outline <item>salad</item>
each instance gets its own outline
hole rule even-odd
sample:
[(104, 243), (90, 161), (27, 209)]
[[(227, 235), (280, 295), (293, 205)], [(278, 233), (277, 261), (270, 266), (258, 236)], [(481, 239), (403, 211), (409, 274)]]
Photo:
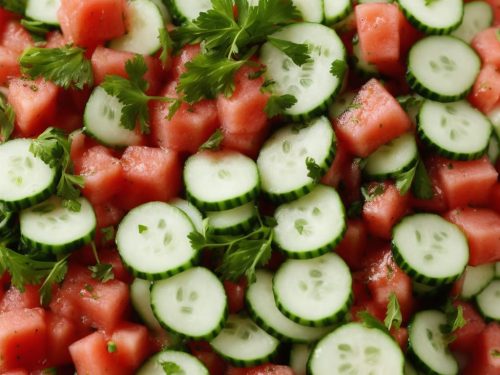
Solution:
[(157, 375), (299, 375), (500, 374), (500, 101), (500, 3), (496, 0), (127, 0), (0, 0), (0, 374)]

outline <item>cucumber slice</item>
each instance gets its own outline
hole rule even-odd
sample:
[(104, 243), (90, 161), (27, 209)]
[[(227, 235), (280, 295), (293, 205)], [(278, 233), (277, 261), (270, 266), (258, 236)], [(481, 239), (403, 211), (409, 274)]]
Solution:
[(54, 196), (43, 202), (33, 207), (23, 210), (20, 214), (20, 223), (21, 239), (24, 245), (29, 249), (41, 252), (42, 254), (51, 253), (56, 255), (76, 249), (92, 241), (94, 237), (96, 225), (96, 217), (93, 209), (90, 203), (84, 198), (79, 198), (78, 201), (81, 205), (80, 210), (76, 212), (64, 207), (60, 198)]
[(227, 316), (227, 298), (222, 284), (212, 272), (202, 267), (195, 267), (163, 280), (154, 282), (151, 288), (151, 303), (153, 312), (156, 318), (165, 329), (185, 337), (198, 340), (209, 340), (217, 335), (223, 327)]
[(140, 54), (151, 55), (157, 52), (161, 48), (160, 37), (160, 29), (165, 29), (165, 24), (163, 16), (157, 5), (152, 0), (131, 0), (128, 4), (128, 16), (129, 18), (127, 34), (110, 42), (110, 48), (121, 51), (125, 51)]
[(277, 225), (274, 229), (274, 242), (288, 257), (302, 259), (316, 257), (331, 251), (342, 239), (346, 230), (345, 209), (337, 192), (332, 188), (320, 184), (309, 194), (293, 202), (284, 204), (278, 207), (275, 213)]
[(160, 324), (154, 315), (151, 307), (150, 290), (152, 283), (152, 281), (135, 278), (130, 287), (130, 296), (131, 302), (135, 310), (138, 314), (141, 319), (148, 328), (154, 331), (158, 332), (163, 330)]
[(296, 120), (313, 117), (323, 112), (341, 88), (343, 79), (332, 75), (330, 71), (333, 62), (337, 60), (345, 62), (346, 56), (344, 46), (334, 30), (320, 24), (308, 23), (296, 23), (283, 28), (272, 36), (277, 39), (281, 39), (300, 44), (309, 44), (311, 53), (311, 60), (299, 67), (284, 53), (269, 42), (264, 44), (261, 49), (260, 59), (267, 68), (266, 77), (274, 82), (272, 88), (275, 95), (293, 95), (297, 100), (296, 104), (286, 110), (284, 115)]
[(392, 246), (394, 259), (405, 272), (416, 281), (428, 285), (439, 285), (448, 284), (459, 278), (468, 263), (469, 255), (469, 249), (466, 237), (457, 226), (434, 214), (426, 214), (422, 213), (405, 217), (401, 222), (394, 227), (393, 232)]
[(346, 91), (337, 97), (329, 107), (329, 115), (330, 119), (335, 119), (337, 118), (348, 109), (356, 95), (356, 92), (352, 91)]
[[(161, 375), (170, 374), (209, 375), (209, 372), (205, 366), (195, 357), (187, 353), (173, 350), (166, 350), (156, 354), (148, 359), (137, 372), (136, 375)], [(165, 370), (174, 368), (178, 371), (171, 370), (172, 372)]]
[(169, 202), (172, 206), (176, 207), (183, 211), (191, 220), (195, 228), (198, 232), (203, 233), (203, 217), (200, 211), (193, 205), (189, 202), (183, 199), (177, 198)]
[[(460, 39), (449, 36), (431, 36), (423, 39), (414, 44), (409, 53), (407, 77), (407, 81), (414, 91), (426, 98), (444, 102), (456, 101), (466, 97), (473, 85), (480, 70), (481, 62), (476, 52), (468, 45)], [(434, 3), (439, 4), (446, 0), (442, 0)], [(410, 0), (416, 2), (421, 0)]]
[(201, 12), (205, 12), (212, 8), (211, 0), (170, 0), (169, 3), (171, 12), (175, 19), (180, 23), (193, 20), (197, 18)]
[(488, 320), (492, 320), (500, 323), (500, 280), (492, 280), (476, 297), (476, 303), (481, 314)]
[(308, 374), (315, 375), (373, 374), (403, 375), (404, 356), (398, 345), (389, 335), (378, 329), (366, 327), (359, 323), (349, 323), (338, 328), (318, 342), (311, 354), (308, 364)]
[(427, 34), (447, 34), (459, 27), (462, 21), (464, 9), (462, 0), (441, 0), (437, 1), (421, 0), (397, 0), (402, 11), (408, 20), (417, 28)]
[(491, 264), (485, 264), (475, 267), (467, 266), (465, 270), (461, 293), (461, 297), (465, 299), (469, 299), (475, 296), (483, 290), (491, 281), (495, 275), (495, 266), (492, 262)]
[(275, 356), (280, 342), (260, 328), (252, 321), (248, 318), (235, 315), (230, 315), (225, 326), (218, 336), (209, 342), (215, 351), (228, 361), (237, 366), (250, 366), (265, 363)]
[(258, 196), (260, 188), (259, 174), (255, 162), (243, 154), (231, 151), (204, 151), (191, 156), (186, 162), (184, 170), (184, 178), (188, 200), (203, 211), (217, 211), (226, 210), (237, 207), (252, 201)]
[(307, 371), (307, 364), (310, 354), (312, 350), (310, 346), (303, 344), (294, 344), (290, 352), (290, 366), (294, 372), (295, 375), (306, 375)]
[(422, 371), (429, 374), (452, 375), (458, 374), (459, 369), (457, 362), (453, 356), (449, 351), (440, 326), (447, 325), (447, 320), (445, 314), (439, 311), (433, 310), (428, 310), (417, 313), (414, 317), (412, 322), (409, 326), (409, 355), (416, 367)]
[(323, 0), (324, 6), (325, 19), (327, 24), (331, 25), (336, 23), (342, 20), (348, 16), (351, 12), (353, 8), (352, 9), (352, 4), (351, 0)]
[(246, 298), (248, 310), (254, 321), (265, 330), (272, 335), (282, 341), (298, 343), (307, 343), (315, 341), (319, 339), (332, 330), (332, 327), (309, 327), (301, 325), (289, 319), (281, 313), (276, 304), (273, 293), (272, 274), (266, 271), (260, 270), (256, 272), (256, 281), (248, 287)]
[(304, 21), (309, 22), (317, 23), (321, 23), (324, 17), (323, 6), (323, 0), (291, 0), (295, 6), (300, 12)]
[(98, 140), (102, 144), (113, 147), (123, 147), (140, 144), (143, 141), (141, 135), (135, 131), (126, 129), (121, 126), (121, 116), (124, 105), (115, 97), (108, 94), (102, 87), (98, 86), (93, 91), (86, 104), (83, 118), (84, 126), (83, 130), (88, 135)]
[(362, 55), (358, 35), (353, 36), (353, 54), (351, 58), (352, 62), (353, 62), (354, 68), (359, 74), (365, 77), (375, 77), (379, 75), (379, 71), (376, 65), (367, 62)]
[(25, 14), (28, 18), (48, 24), (55, 25), (59, 25), (57, 13), (60, 6), (61, 0), (27, 0), (26, 5)]
[(474, 1), (464, 5), (464, 16), (462, 22), (458, 28), (450, 34), (461, 39), (466, 43), (470, 43), (476, 34), (486, 29), (492, 25), (493, 21), (493, 11), (491, 6), (484, 1)]
[(425, 101), (420, 110), (418, 117), (418, 132), (421, 138), (425, 143), (442, 156), (452, 159), (459, 160), (469, 160), (479, 158), (485, 154), (488, 148), (489, 142), (492, 132), (492, 127), (487, 117), (466, 102), (462, 101), (451, 103), (441, 103), (430, 101)]
[(418, 160), (418, 151), (414, 135), (411, 133), (407, 133), (399, 137), (382, 146), (378, 149), (365, 160), (365, 166), (363, 171), (366, 176), (372, 179), (379, 180), (392, 179), (397, 177), (401, 174), (413, 168)]
[(287, 260), (280, 267), (273, 278), (273, 292), (277, 307), (288, 318), (300, 324), (310, 326), (325, 326), (336, 322), (343, 318), (349, 309), (352, 301), (352, 280), (349, 268), (339, 256), (333, 253), (329, 253), (320, 257), (304, 260)]
[(270, 137), (263, 146), (257, 160), (257, 164), (262, 181), (262, 191), (271, 200), (275, 202), (286, 202), (299, 198), (312, 190), (317, 183), (309, 175), (307, 160), (312, 159), (319, 166), (321, 175), (326, 173), (333, 161), (336, 144), (336, 138), (331, 124), (327, 118), (321, 117), (308, 123), (299, 129), (297, 126), (291, 125), (281, 128)]
[(118, 228), (116, 236), (116, 243), (122, 260), (129, 270), (137, 277), (149, 280), (155, 280), (162, 279), (180, 272), (191, 267), (197, 260), (197, 251), (192, 248), (188, 236), (195, 229), (191, 221), (183, 211), (171, 205), (161, 202), (150, 202), (132, 209), (123, 219)]
[(237, 234), (244, 233), (253, 227), (257, 220), (257, 210), (253, 201), (246, 204), (229, 210), (223, 211), (207, 212), (206, 215), (208, 219), (208, 231), (209, 231), (215, 234)]
[(16, 211), (32, 206), (50, 197), (55, 190), (56, 180), (56, 170), (43, 162), (40, 158), (35, 157), (29, 150), (32, 143), (31, 139), (15, 139), (0, 145), (0, 202), (7, 210)]

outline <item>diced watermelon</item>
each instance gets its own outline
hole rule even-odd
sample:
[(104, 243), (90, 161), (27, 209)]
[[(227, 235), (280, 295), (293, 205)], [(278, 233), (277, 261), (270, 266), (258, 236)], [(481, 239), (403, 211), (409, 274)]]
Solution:
[(489, 200), (492, 189), (498, 178), (498, 174), (493, 166), (486, 157), (480, 159), (469, 161), (454, 161), (442, 159), (438, 161), (438, 166), (436, 171), (439, 184), (442, 189), (449, 208), (451, 209), (464, 206), (471, 205), (481, 206), (489, 204)]
[(89, 374), (96, 375), (132, 375), (133, 371), (117, 360), (117, 354), (108, 352), (108, 341), (103, 333), (97, 331), (77, 341), (70, 346), (69, 350), (77, 372), (79, 374), (85, 375)]
[(136, 370), (140, 365), (152, 352), (149, 343), (148, 331), (145, 326), (136, 324), (123, 322), (113, 330), (112, 334), (109, 335), (109, 341), (112, 341), (116, 346), (116, 350), (113, 354), (115, 361), (128, 368)]
[(44, 309), (25, 309), (7, 312), (0, 314), (0, 372), (18, 368), (29, 369), (35, 369), (42, 365), (46, 355), (46, 337), (47, 329)]
[(68, 349), (71, 344), (79, 339), (79, 333), (77, 327), (74, 322), (64, 317), (48, 312), (46, 317), (47, 321), (47, 353), (48, 355), (47, 360), (50, 366), (60, 366), (68, 364), (71, 364), (71, 357)]
[(227, 375), (288, 375), (295, 375), (294, 371), (289, 367), (280, 365), (272, 364), (265, 364), (254, 367), (246, 368), (242, 368), (230, 367), (226, 374)]
[(71, 142), (70, 157), (73, 163), (75, 171), (80, 171), (82, 168), (82, 158), (86, 151), (93, 147), (99, 145), (96, 141), (91, 138), (86, 136), (82, 131), (75, 131), (70, 138)]
[(128, 272), (123, 263), (121, 259), (117, 250), (112, 248), (108, 249), (103, 249), (99, 251), (100, 261), (105, 264), (111, 264), (113, 267), (113, 272), (115, 279), (122, 281), (125, 283), (130, 284), (133, 279), (132, 275)]
[(61, 32), (57, 31), (50, 31), (46, 36), (46, 40), (47, 42), (45, 46), (47, 48), (60, 48), (64, 46), (68, 43), (64, 36)]
[(356, 270), (361, 268), (366, 249), (367, 241), (367, 230), (366, 226), (362, 220), (354, 219), (350, 219), (348, 222), (346, 234), (340, 244), (335, 248), (335, 252), (344, 259), (351, 269)]
[(392, 228), (405, 214), (409, 207), (408, 195), (401, 195), (395, 185), (391, 183), (385, 183), (383, 184), (373, 184), (368, 187), (368, 193), (376, 195), (370, 200), (366, 201), (363, 206), (362, 215), (365, 222), (370, 233), (381, 238), (390, 239), (392, 236)]
[(462, 208), (451, 211), (446, 214), (446, 219), (459, 226), (465, 234), (468, 240), (470, 252), (469, 259), (469, 265), (474, 266), (497, 261), (500, 261), (500, 215), (489, 209)]
[(26, 285), (24, 292), (20, 292), (15, 286), (11, 286), (4, 296), (0, 304), (0, 313), (4, 313), (4, 312), (35, 308), (40, 307), (40, 299), (39, 286), (30, 285)]
[(0, 36), (0, 45), (20, 54), (27, 48), (33, 45), (33, 40), (31, 36), (18, 21), (8, 21), (5, 26), (1, 35)]
[(411, 207), (416, 208), (417, 210), (434, 212), (435, 213), (443, 213), (448, 210), (447, 203), (444, 194), (443, 190), (440, 185), (438, 178), (438, 171), (441, 164), (440, 163), (442, 159), (438, 158), (431, 158), (425, 161), (425, 165), (429, 175), (431, 181), (433, 192), (433, 197), (430, 199), (419, 199), (415, 197), (411, 193), (410, 203)]
[(61, 0), (61, 4), (58, 12), (58, 16), (63, 33), (67, 39), (72, 41), (77, 45), (87, 47), (94, 47), (103, 42), (120, 36), (126, 33), (125, 24), (125, 20), (126, 4), (125, 0)]
[[(203, 100), (193, 105), (183, 103), (170, 120), (167, 118), (171, 103), (156, 102), (152, 105), (151, 116), (151, 126), (153, 143), (160, 147), (192, 154), (197, 152), (199, 148), (215, 131), (219, 125), (216, 104), (214, 100)], [(173, 81), (165, 87), (162, 92), (162, 96), (173, 98), (179, 97), (176, 91), (177, 82)]]
[(350, 109), (342, 114), (335, 123), (335, 130), (338, 137), (348, 151), (357, 156), (365, 157), (374, 151), (379, 147), (407, 131), (410, 129), (411, 125), (410, 119), (393, 96), (391, 96), (383, 86), (376, 80), (372, 79), (363, 86), (354, 100), (355, 105)]
[(126, 182), (118, 197), (119, 206), (125, 209), (130, 209), (140, 204), (152, 201), (167, 201), (179, 195), (182, 183), (181, 178), (182, 165), (178, 154), (174, 151), (164, 149), (138, 146), (131, 146), (126, 149), (122, 157), (121, 161), (125, 175)]
[(414, 306), (414, 302), (412, 294), (412, 285), (411, 278), (398, 267), (394, 260), (390, 249), (386, 248), (373, 254), (365, 260), (367, 267), (366, 271), (367, 285), (370, 291), (374, 301), (385, 313), (389, 300), (390, 295), (394, 293), (398, 300), (403, 318), (405, 321), (409, 318)]
[(202, 341), (192, 341), (188, 343), (188, 347), (193, 355), (205, 365), (208, 370), (210, 375), (226, 374), (226, 363), (218, 354), (214, 352), (210, 345), (206, 342)]
[(0, 7), (0, 33), (8, 22), (8, 21), (17, 19), (18, 17), (15, 13), (8, 11), (3, 8)]
[(500, 183), (498, 182), (496, 182), (492, 189), (491, 202), (491, 208), (500, 214)]
[[(107, 75), (117, 75), (126, 78), (128, 78), (125, 68), (125, 62), (134, 58), (135, 54), (128, 52), (115, 50), (99, 46), (94, 51), (92, 55), (91, 60), (94, 76), (94, 81), (97, 86), (102, 83)], [(147, 93), (150, 95), (155, 95), (161, 86), (162, 79), (161, 74), (161, 65), (159, 60), (150, 56), (144, 56), (145, 62), (148, 68), (144, 78), (148, 83), (148, 88)]]
[(404, 58), (407, 52), (408, 52), (415, 42), (422, 38), (425, 35), (417, 29), (409, 22), (401, 11), (399, 11), (400, 35), (400, 55)]
[(103, 204), (120, 191), (125, 182), (125, 175), (119, 159), (113, 156), (112, 151), (103, 146), (94, 146), (85, 152), (82, 157), (80, 168), (74, 170), (76, 173), (84, 177), (85, 181), (84, 187), (82, 191), (83, 195), (89, 199), (94, 204)]
[(224, 132), (235, 134), (253, 134), (258, 133), (268, 126), (267, 114), (264, 111), (270, 95), (261, 91), (262, 86), (264, 83), (264, 77), (259, 77), (251, 80), (250, 75), (258, 71), (258, 68), (248, 66), (244, 66), (238, 70), (235, 76), (235, 89), (231, 97), (226, 97), (220, 94), (217, 100), (217, 105), (221, 126)]
[(479, 336), (474, 345), (471, 358), (463, 373), (465, 375), (498, 375), (500, 372), (500, 357), (498, 353), (500, 353), (500, 325), (497, 323), (491, 323), (486, 328)]
[(30, 137), (38, 135), (42, 132), (50, 125), (54, 118), (56, 107), (58, 92), (58, 87), (53, 83), (40, 79), (34, 81), (30, 81), (23, 79), (17, 78), (10, 81), (8, 96), (8, 100), (14, 110), (16, 117), (15, 125), (17, 129), (23, 136)]
[(473, 105), (484, 113), (487, 113), (494, 109), (500, 102), (500, 67), (496, 67), (491, 64), (484, 65), (479, 74), (469, 95), (469, 100)]
[(200, 53), (201, 49), (199, 44), (190, 45), (188, 44), (181, 49), (178, 54), (174, 55), (172, 65), (172, 76), (173, 80), (178, 80), (181, 75), (187, 71), (185, 64), (190, 61)]
[(228, 300), (228, 308), (230, 314), (234, 314), (238, 313), (244, 309), (245, 305), (245, 297), (247, 285), (246, 279), (242, 279), (241, 281), (237, 283), (229, 280), (225, 280), (223, 284)]
[(222, 144), (222, 148), (229, 150), (237, 151), (246, 155), (252, 158), (256, 158), (268, 134), (268, 130), (266, 126), (258, 132), (252, 133), (232, 133), (225, 131), (223, 132), (224, 138)]
[(462, 301), (453, 302), (457, 309), (460, 305), (463, 312), (463, 316), (466, 322), (464, 326), (454, 331), (455, 340), (449, 344), (452, 350), (459, 351), (463, 353), (469, 353), (474, 347), (481, 332), (485, 329), (486, 325), (481, 317), (471, 304)]
[(103, 228), (118, 224), (125, 214), (125, 210), (119, 207), (118, 204), (111, 202), (107, 202), (97, 205), (93, 205), (94, 211), (96, 215), (97, 223), (97, 228)]
[(358, 314), (361, 312), (367, 312), (382, 322), (385, 318), (386, 308), (371, 300), (367, 300), (360, 303), (355, 303), (351, 308), (350, 313), (353, 318), (353, 321), (363, 321)]
[(408, 335), (409, 337), (408, 329), (403, 327), (397, 328), (392, 327), (390, 331), (391, 336), (394, 338), (404, 352), (406, 352), (408, 344)]
[(393, 4), (383, 3), (358, 4), (355, 8), (356, 21), (361, 51), (364, 60), (374, 64), (392, 62), (397, 62), (400, 57), (400, 14), (397, 6)]
[(474, 38), (471, 43), (472, 46), (480, 56), (482, 60), (483, 64), (491, 64), (500, 70), (500, 41), (498, 38), (498, 28), (492, 27), (477, 34)]
[(9, 49), (5, 47), (0, 46), (0, 85), (3, 85), (7, 84), (8, 80), (12, 78), (20, 76), (20, 67), (18, 61), (19, 54), (16, 52)]
[(337, 188), (341, 180), (342, 175), (342, 171), (352, 162), (352, 158), (346, 151), (342, 144), (339, 144), (338, 143), (334, 160), (331, 166), (325, 175), (321, 180), (321, 183), (327, 185)]

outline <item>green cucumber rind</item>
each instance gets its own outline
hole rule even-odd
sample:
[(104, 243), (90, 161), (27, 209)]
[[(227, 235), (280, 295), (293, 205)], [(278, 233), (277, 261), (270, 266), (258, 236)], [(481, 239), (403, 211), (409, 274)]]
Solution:
[(460, 18), (458, 22), (445, 28), (438, 28), (430, 27), (426, 25), (421, 22), (415, 17), (413, 15), (410, 11), (403, 6), (399, 0), (396, 0), (399, 8), (402, 12), (406, 18), (414, 27), (428, 35), (442, 35), (449, 34), (453, 31), (457, 29), (461, 24), (464, 16), (464, 10), (462, 6), (462, 13)]
[[(312, 191), (319, 183), (312, 181), (311, 182), (297, 189), (284, 193), (276, 194), (272, 193), (262, 190), (263, 196), (272, 202), (278, 204), (287, 203), (298, 199), (306, 195)], [(329, 150), (329, 153), (325, 160), (320, 164), (317, 165), (320, 167), (321, 175), (322, 177), (327, 173), (331, 166), (334, 160), (336, 154), (337, 148), (337, 141), (334, 133), (332, 144)]]
[(260, 178), (255, 187), (250, 191), (240, 196), (221, 201), (215, 202), (209, 202), (201, 200), (197, 198), (191, 194), (188, 187), (186, 189), (186, 196), (188, 201), (190, 202), (202, 211), (220, 211), (227, 210), (238, 207), (250, 202), (255, 201), (259, 197), (260, 193)]
[(304, 326), (313, 327), (321, 327), (330, 326), (341, 321), (348, 313), (352, 305), (354, 300), (354, 296), (352, 290), (346, 302), (343, 307), (331, 316), (327, 317), (317, 320), (311, 320), (302, 318), (292, 313), (284, 307), (278, 295), (275, 290), (273, 282), (273, 292), (277, 308), (279, 309), (281, 313), (294, 322)]
[(396, 171), (388, 173), (372, 174), (368, 173), (365, 169), (362, 170), (362, 174), (366, 179), (378, 181), (384, 181), (388, 179), (395, 179), (399, 177), (400, 175), (409, 171), (416, 166), (419, 160), (418, 155), (416, 157), (412, 159), (412, 161), (404, 166), (400, 169)]
[(0, 198), (0, 205), (3, 205), (6, 210), (14, 212), (23, 210), (30, 207), (34, 206), (44, 201), (50, 197), (56, 192), (56, 188), (58, 180), (59, 173), (54, 173), (54, 177), (50, 185), (41, 191), (31, 196), (11, 201), (1, 200)]
[(256, 214), (257, 212), (255, 207), (254, 214), (249, 218), (244, 221), (228, 227), (220, 228), (216, 228), (209, 225), (207, 231), (212, 234), (219, 235), (236, 235), (246, 233), (253, 228), (258, 222), (258, 218)]
[(478, 301), (478, 297), (490, 284), (491, 283), (495, 281), (498, 281), (499, 277), (494, 277), (480, 292), (473, 297), (474, 304), (476, 307), (481, 316), (483, 317), (486, 322), (493, 322), (500, 323), (500, 318), (496, 319), (487, 314), (481, 306), (481, 305)]
[(338, 13), (335, 17), (331, 17), (327, 18), (325, 13), (324, 23), (326, 25), (331, 26), (343, 20), (349, 16), (349, 15), (353, 10), (353, 6), (352, 1), (349, 1), (347, 7), (340, 13)]

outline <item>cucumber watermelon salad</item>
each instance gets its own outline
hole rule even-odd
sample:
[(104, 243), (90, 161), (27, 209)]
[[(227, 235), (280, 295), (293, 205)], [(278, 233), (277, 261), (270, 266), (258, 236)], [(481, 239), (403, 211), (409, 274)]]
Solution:
[(0, 374), (157, 375), (323, 375), (500, 374), (500, 4), (495, 0), (0, 0)]

